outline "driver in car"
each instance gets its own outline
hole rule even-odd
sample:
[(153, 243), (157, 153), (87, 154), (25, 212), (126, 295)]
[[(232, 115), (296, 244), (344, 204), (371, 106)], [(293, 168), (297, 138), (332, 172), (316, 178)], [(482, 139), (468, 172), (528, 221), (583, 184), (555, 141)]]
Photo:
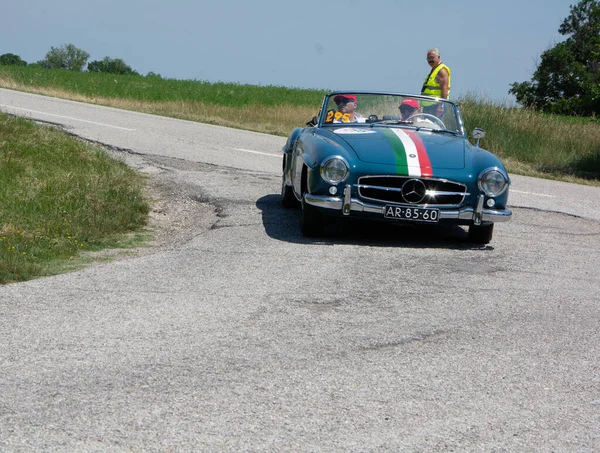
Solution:
[(403, 100), (399, 108), (401, 116), (401, 121), (406, 121), (412, 116), (418, 112), (419, 108), (418, 100), (408, 98)]
[(426, 123), (426, 125), (433, 124), (431, 120), (423, 116), (422, 115), (418, 101), (410, 98), (405, 98), (402, 102), (399, 108), (401, 116), (400, 122), (407, 122), (412, 123), (416, 122), (421, 123)]

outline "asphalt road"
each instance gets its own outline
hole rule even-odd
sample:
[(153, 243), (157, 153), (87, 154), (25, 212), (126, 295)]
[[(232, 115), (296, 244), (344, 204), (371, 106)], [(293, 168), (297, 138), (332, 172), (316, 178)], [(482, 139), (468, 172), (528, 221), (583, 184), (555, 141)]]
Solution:
[(219, 214), (212, 229), (200, 229), (179, 244), (59, 276), (0, 286), (0, 451), (365, 451), (600, 452), (600, 299), (597, 270), (600, 266), (600, 189), (514, 176), (511, 191), (512, 222), (496, 225), (494, 239), (486, 248), (468, 245), (463, 229), (374, 228), (358, 224), (343, 228), (316, 242), (301, 237), (298, 212), (284, 210), (279, 205), (281, 138), (9, 91), (0, 89), (0, 111), (63, 125), (71, 133), (121, 149), (124, 158), (141, 168), (152, 168), (198, 200), (211, 203)]

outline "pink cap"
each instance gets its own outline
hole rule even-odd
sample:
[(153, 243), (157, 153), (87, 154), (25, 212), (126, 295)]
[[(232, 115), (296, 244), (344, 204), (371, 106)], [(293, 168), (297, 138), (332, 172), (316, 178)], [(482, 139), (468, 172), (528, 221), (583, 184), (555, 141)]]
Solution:
[(406, 105), (407, 105), (415, 109), (419, 107), (419, 106), (418, 102), (414, 99), (408, 99), (408, 98), (402, 101), (401, 106)]
[(345, 95), (336, 95), (334, 98), (334, 102), (338, 105), (341, 101), (345, 99), (354, 101), (355, 103), (357, 100), (357, 99), (355, 95), (347, 95), (343, 94)]

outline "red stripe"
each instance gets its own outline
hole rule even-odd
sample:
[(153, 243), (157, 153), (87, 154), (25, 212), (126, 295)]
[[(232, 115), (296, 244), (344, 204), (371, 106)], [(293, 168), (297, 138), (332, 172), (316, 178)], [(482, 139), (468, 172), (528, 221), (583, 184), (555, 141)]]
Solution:
[(408, 130), (404, 130), (414, 143), (416, 147), (418, 155), (421, 171), (421, 177), (432, 177), (433, 173), (430, 161), (425, 146), (422, 141), (419, 135), (414, 131)]

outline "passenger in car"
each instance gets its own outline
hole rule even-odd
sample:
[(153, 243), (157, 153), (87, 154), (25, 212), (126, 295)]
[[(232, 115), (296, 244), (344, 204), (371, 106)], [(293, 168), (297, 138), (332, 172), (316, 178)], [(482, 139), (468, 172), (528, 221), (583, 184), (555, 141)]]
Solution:
[(334, 123), (364, 123), (366, 120), (362, 115), (355, 111), (357, 107), (357, 99), (355, 95), (345, 95), (336, 95), (334, 98), (334, 102), (336, 103), (338, 112), (342, 115), (335, 114)]

